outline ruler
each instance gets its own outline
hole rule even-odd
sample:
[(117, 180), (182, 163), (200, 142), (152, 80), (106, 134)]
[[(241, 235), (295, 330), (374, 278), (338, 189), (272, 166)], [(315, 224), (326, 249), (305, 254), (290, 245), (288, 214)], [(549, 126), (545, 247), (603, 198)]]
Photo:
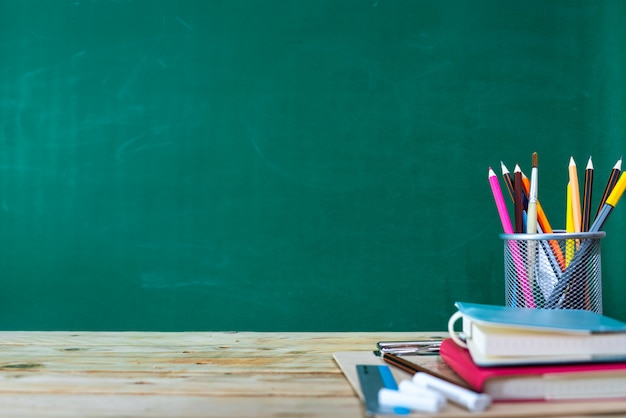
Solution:
[(358, 377), (365, 403), (366, 415), (370, 416), (377, 414), (407, 414), (411, 411), (407, 408), (389, 407), (379, 405), (378, 398), (378, 393), (381, 388), (385, 388), (395, 390), (399, 389), (389, 367), (385, 365), (356, 365)]

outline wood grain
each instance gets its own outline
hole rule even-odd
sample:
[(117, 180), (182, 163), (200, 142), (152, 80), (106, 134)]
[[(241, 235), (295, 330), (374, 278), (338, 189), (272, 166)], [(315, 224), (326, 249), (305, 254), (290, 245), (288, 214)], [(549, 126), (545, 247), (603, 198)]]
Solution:
[(361, 404), (332, 358), (332, 352), (351, 350), (373, 350), (378, 339), (412, 338), (416, 334), (398, 333), (347, 333), (343, 334), (305, 333), (151, 333), (129, 332), (114, 333), (100, 332), (0, 332), (0, 409), (2, 417), (98, 417), (121, 416), (146, 417), (178, 416), (183, 417), (353, 417), (362, 415)]

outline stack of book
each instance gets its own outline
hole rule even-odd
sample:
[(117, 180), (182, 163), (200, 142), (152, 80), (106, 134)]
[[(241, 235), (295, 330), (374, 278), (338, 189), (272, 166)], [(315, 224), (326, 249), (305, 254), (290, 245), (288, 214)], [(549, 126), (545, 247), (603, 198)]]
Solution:
[(455, 317), (463, 316), (463, 340), (454, 333), (441, 343), (440, 356), (473, 390), (490, 394), (494, 400), (578, 400), (626, 398), (626, 323), (588, 311), (578, 310), (558, 310), (517, 308), (456, 302), (458, 312)]

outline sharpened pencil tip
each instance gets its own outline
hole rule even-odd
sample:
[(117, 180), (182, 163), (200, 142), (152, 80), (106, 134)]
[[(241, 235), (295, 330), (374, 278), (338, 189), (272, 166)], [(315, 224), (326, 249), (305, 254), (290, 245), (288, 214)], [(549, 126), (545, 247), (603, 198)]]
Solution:
[(538, 163), (538, 157), (537, 152), (533, 152), (532, 157), (532, 167), (537, 167)]
[(590, 155), (586, 168), (587, 170), (592, 169), (593, 169), (592, 157)]
[(576, 165), (574, 160), (573, 157), (574, 156), (570, 157), (570, 161), (569, 164), (570, 166), (574, 166)]
[(504, 161), (500, 161), (502, 174), (503, 175), (509, 174), (509, 172), (507, 168), (503, 162)]

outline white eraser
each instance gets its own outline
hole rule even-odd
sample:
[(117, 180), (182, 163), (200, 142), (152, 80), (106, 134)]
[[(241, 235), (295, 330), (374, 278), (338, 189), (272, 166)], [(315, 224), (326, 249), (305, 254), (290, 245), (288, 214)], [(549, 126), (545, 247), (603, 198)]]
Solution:
[(445, 404), (445, 401), (443, 405), (440, 400), (434, 397), (421, 397), (386, 388), (381, 388), (378, 393), (378, 401), (381, 406), (392, 407), (400, 407), (422, 412), (439, 412)]
[(426, 388), (435, 390), (443, 394), (447, 399), (464, 407), (473, 412), (481, 412), (488, 408), (492, 402), (492, 398), (487, 394), (477, 393), (423, 372), (418, 372), (413, 377), (413, 383)]

